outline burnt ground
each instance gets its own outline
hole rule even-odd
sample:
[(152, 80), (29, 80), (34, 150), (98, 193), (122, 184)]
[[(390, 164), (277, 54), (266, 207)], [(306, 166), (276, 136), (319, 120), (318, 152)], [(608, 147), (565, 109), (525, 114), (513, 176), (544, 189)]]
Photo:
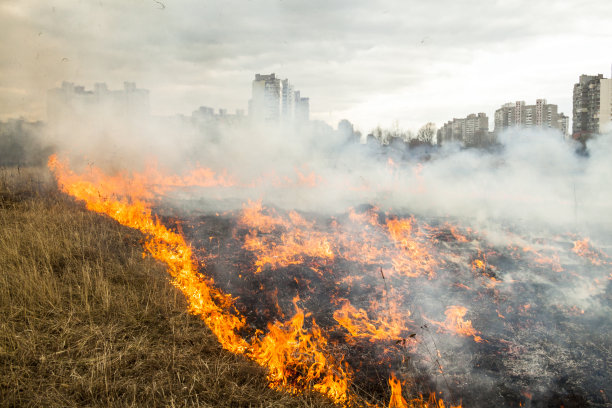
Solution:
[[(435, 277), (412, 277), (380, 272), (394, 270), (390, 259), (360, 262), (342, 257), (341, 248), (333, 261), (304, 256), (298, 264), (264, 269), (256, 274), (255, 254), (242, 248), (249, 229), (239, 223), (240, 211), (221, 214), (184, 214), (164, 209), (163, 223), (180, 230), (203, 263), (202, 273), (213, 278), (221, 289), (237, 298), (236, 307), (246, 318), (249, 329), (243, 334), (250, 337), (258, 330), (265, 330), (269, 322), (289, 320), (295, 311), (293, 299), (299, 295), (298, 306), (308, 312), (307, 326), (315, 320), (329, 340), (329, 351), (346, 362), (353, 373), (353, 390), (366, 398), (380, 400), (388, 394), (387, 380), (392, 372), (407, 383), (409, 394), (441, 392), (446, 400), (469, 407), (612, 407), (612, 265), (602, 253), (603, 264), (596, 265), (572, 252), (573, 237), (541, 230), (535, 239), (519, 228), (511, 232), (507, 243), (494, 245), (483, 235), (462, 228), (463, 238), (455, 237), (446, 220), (416, 220), (420, 233), (414, 239), (425, 245), (437, 262)], [(397, 338), (373, 341), (353, 338), (332, 317), (344, 299), (367, 312), (373, 321), (392, 308), (405, 316), (405, 329)], [(469, 310), (464, 320), (470, 320), (484, 341), (450, 333), (434, 322), (444, 322), (444, 309), (451, 305), (465, 306)], [(334, 217), (305, 214), (317, 230), (330, 231), (332, 225), (351, 224), (347, 214)], [(371, 232), (380, 246), (394, 246), (392, 242), (374, 228)], [(267, 235), (275, 243), (286, 231), (280, 226)], [(375, 214), (381, 226), (391, 216), (379, 212)], [(526, 250), (519, 247), (528, 240), (536, 250)], [(483, 267), (475, 269), (472, 263), (478, 259), (485, 260)], [(375, 310), (370, 309), (373, 302), (384, 307)], [(513, 241), (513, 236), (521, 236), (520, 245)], [(376, 211), (365, 206), (357, 211)]]

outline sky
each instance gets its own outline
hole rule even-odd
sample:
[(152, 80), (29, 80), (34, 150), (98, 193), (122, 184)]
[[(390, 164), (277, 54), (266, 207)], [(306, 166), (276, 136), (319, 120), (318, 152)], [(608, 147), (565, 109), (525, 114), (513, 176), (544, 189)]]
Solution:
[(246, 110), (255, 73), (273, 73), (288, 80), (310, 100), (311, 118), (325, 121), (334, 127), (345, 117), (364, 133), (379, 125), (415, 131), (428, 121), (440, 126), (446, 121), (473, 113), (486, 112), (492, 130), (494, 110), (507, 102), (523, 100), (532, 105), (538, 97), (546, 99), (571, 118), (572, 88), (581, 74), (602, 74), (609, 79), (612, 61), (612, 4), (609, 0), (523, 1), (460, 1), (272, 0), (121, 0), (76, 1), (0, 0), (0, 119), (19, 117), (46, 120), (46, 91), (68, 80), (92, 90), (95, 82), (106, 82), (111, 89), (121, 89), (124, 81), (135, 81), (139, 88), (149, 89), (153, 115), (190, 114), (200, 106)]

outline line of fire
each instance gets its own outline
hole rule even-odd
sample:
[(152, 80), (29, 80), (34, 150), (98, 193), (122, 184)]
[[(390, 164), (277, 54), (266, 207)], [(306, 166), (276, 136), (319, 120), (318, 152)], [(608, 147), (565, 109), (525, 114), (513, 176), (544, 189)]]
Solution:
[[(312, 211), (289, 209), (248, 193), (264, 182), (270, 190), (302, 192), (323, 187), (333, 189), (322, 176), (298, 167), (274, 181), (233, 176), (230, 171), (197, 166), (178, 175), (164, 170), (153, 163), (138, 171), (104, 169), (92, 163), (78, 166), (61, 155), (53, 155), (48, 163), (62, 191), (85, 203), (88, 209), (111, 217), (122, 224), (139, 230), (145, 235), (144, 254), (165, 263), (173, 284), (188, 298), (190, 312), (201, 317), (227, 351), (245, 355), (267, 369), (270, 386), (293, 394), (314, 389), (342, 406), (435, 407), (532, 407), (609, 406), (612, 395), (610, 315), (612, 296), (612, 261), (606, 248), (587, 236), (538, 226), (537, 233), (506, 222), (493, 229), (475, 226), (458, 217), (424, 215), (357, 203), (341, 211)], [(239, 205), (218, 205), (239, 190)], [(357, 192), (371, 187), (347, 182), (345, 189)], [(391, 172), (397, 171), (398, 164), (390, 160), (385, 167)], [(195, 190), (201, 202), (187, 202)], [(407, 170), (418, 179), (420, 168)]]

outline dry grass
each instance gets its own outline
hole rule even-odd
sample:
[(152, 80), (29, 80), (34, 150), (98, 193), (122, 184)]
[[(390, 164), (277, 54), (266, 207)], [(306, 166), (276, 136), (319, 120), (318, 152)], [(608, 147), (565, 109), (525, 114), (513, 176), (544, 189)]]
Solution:
[(170, 285), (164, 267), (142, 254), (141, 235), (103, 216), (92, 213), (57, 191), (45, 170), (9, 168), (0, 171), (0, 405), (5, 406), (190, 406), (215, 407), (297, 407), (334, 406), (317, 395), (292, 396), (268, 389), (264, 370), (243, 358), (224, 351), (200, 319), (186, 313), (186, 302), (180, 293)]

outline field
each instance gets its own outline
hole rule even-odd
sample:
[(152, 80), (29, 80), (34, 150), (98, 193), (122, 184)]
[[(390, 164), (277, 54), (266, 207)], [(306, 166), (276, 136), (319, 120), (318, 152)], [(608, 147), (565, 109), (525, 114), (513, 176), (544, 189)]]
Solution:
[(223, 351), (214, 336), (200, 319), (187, 313), (187, 304), (182, 294), (170, 284), (164, 266), (143, 254), (141, 234), (106, 217), (86, 210), (84, 206), (58, 191), (46, 169), (10, 167), (0, 171), (0, 406), (155, 406), (248, 407), (317, 407), (333, 405), (319, 396), (307, 393), (296, 397), (272, 390), (267, 385), (264, 369), (242, 357)]

